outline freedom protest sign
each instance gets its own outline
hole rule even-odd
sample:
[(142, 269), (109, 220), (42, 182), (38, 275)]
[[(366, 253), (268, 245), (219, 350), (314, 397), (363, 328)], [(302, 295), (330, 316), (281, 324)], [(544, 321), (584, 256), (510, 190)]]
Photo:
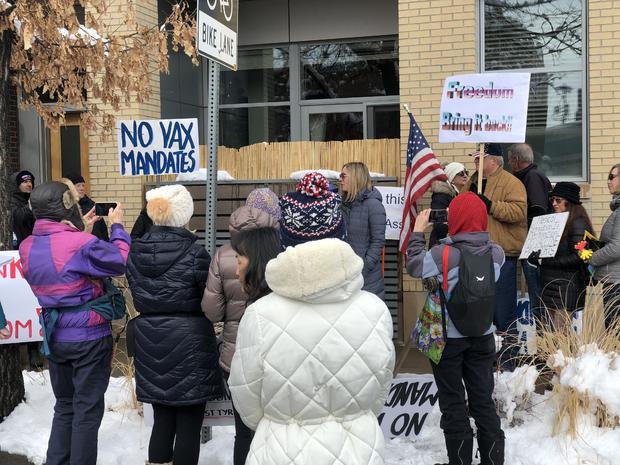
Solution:
[(383, 205), (386, 211), (386, 229), (385, 238), (389, 240), (399, 240), (402, 224), (402, 216), (404, 204), (404, 187), (382, 187), (376, 186), (375, 188), (381, 193)]
[(198, 128), (198, 121), (195, 117), (191, 119), (157, 120), (139, 120), (121, 121), (117, 123), (120, 175), (126, 176), (159, 175), (189, 173), (199, 170), (200, 166), (200, 158)]
[(28, 283), (23, 277), (21, 263), (18, 251), (9, 251), (0, 253), (0, 299), (7, 321), (7, 328), (10, 333), (10, 337), (4, 340), (0, 340), (0, 344), (7, 344), (37, 341), (42, 341), (42, 331), (39, 322), (39, 316), (41, 308)]
[(525, 140), (530, 79), (530, 73), (485, 73), (483, 74), (457, 75), (448, 77), (445, 81), (441, 101), (439, 142), (521, 142)]
[(383, 410), (377, 419), (386, 438), (401, 437), (409, 437), (413, 435), (419, 435), (429, 414), (433, 410), (438, 399), (438, 394), (436, 385), (432, 375), (402, 375), (393, 379)]
[(519, 259), (526, 259), (533, 251), (541, 250), (540, 258), (545, 258), (554, 257), (557, 251), (569, 214), (569, 212), (562, 212), (534, 217), (521, 253)]

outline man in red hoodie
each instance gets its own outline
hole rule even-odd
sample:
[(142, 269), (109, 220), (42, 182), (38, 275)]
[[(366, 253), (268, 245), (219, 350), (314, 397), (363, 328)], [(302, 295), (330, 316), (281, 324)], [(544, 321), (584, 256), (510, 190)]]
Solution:
[[(502, 465), (504, 461), (504, 436), (492, 396), (494, 387), (493, 368), (495, 357), (494, 324), (482, 325), (481, 335), (476, 337), (462, 335), (447, 310), (438, 315), (442, 320), (444, 346), (438, 362), (430, 361), (438, 390), (440, 409), (442, 413), (441, 424), (444, 434), (450, 465), (472, 465), (473, 433), (470, 425), (469, 414), (474, 418), (477, 430), (477, 440), (481, 458), (481, 465)], [(429, 224), (430, 210), (424, 210), (418, 215), (407, 249), (407, 270), (412, 277), (434, 280), (443, 290), (445, 302), (449, 302), (458, 283), (462, 251), (478, 256), (491, 254), (495, 283), (499, 277), (501, 267), (504, 262), (504, 253), (501, 247), (490, 240), (487, 230), (488, 218), (485, 204), (473, 192), (464, 192), (453, 199), (448, 208), (448, 236), (430, 250), (426, 252), (424, 232)], [(429, 342), (420, 337), (413, 338), (420, 349)], [(489, 322), (492, 318), (493, 305), (489, 310)], [(467, 403), (464, 397), (467, 390)]]

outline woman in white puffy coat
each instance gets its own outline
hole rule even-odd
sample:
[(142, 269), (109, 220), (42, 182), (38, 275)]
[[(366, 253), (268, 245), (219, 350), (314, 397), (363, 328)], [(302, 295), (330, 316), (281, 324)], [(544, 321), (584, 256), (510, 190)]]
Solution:
[(288, 248), (267, 264), (266, 281), (273, 292), (248, 307), (239, 327), (236, 350), (233, 358), (229, 383), (234, 402), (244, 422), (256, 431), (246, 465), (286, 465), (290, 464), (327, 465), (332, 464), (357, 465), (382, 465), (384, 438), (377, 421), (392, 380), (394, 361), (394, 347), (392, 341), (392, 320), (386, 304), (373, 294), (361, 290), (363, 262), (346, 242), (336, 239), (324, 239)]

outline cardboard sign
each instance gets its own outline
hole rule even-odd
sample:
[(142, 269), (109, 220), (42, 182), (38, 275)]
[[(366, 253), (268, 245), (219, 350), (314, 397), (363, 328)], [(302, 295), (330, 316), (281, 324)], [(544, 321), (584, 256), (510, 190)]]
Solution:
[(7, 328), (11, 334), (8, 339), (0, 339), (0, 344), (7, 344), (29, 342), (42, 340), (42, 331), (39, 322), (39, 316), (41, 308), (28, 283), (23, 277), (20, 258), (18, 251), (7, 251), (0, 254), (0, 298), (7, 322)]
[(211, 400), (206, 403), (205, 416), (204, 414), (203, 426), (227, 426), (234, 425), (234, 417), (231, 396), (227, 382), (224, 383), (225, 391), (222, 397)]
[(386, 438), (415, 436), (419, 435), (429, 414), (433, 409), (438, 400), (438, 394), (436, 385), (432, 375), (405, 375), (394, 378), (382, 412), (377, 419)]
[(477, 74), (450, 76), (445, 80), (441, 102), (439, 142), (525, 142), (530, 79), (530, 73), (485, 73)]
[(554, 257), (557, 251), (569, 214), (568, 212), (564, 212), (538, 216), (534, 218), (528, 232), (527, 237), (521, 252), (520, 259), (525, 259), (534, 251), (541, 250), (540, 258), (545, 258)]
[(404, 187), (382, 187), (374, 186), (382, 194), (382, 202), (386, 212), (386, 231), (385, 238), (389, 240), (399, 240), (402, 224), (402, 215), (404, 204)]
[(160, 120), (141, 120), (119, 121), (117, 125), (120, 175), (127, 176), (160, 175), (196, 172), (200, 166), (200, 158), (198, 128), (198, 121), (195, 117), (190, 119)]
[(198, 0), (197, 29), (197, 49), (199, 54), (205, 57), (216, 61), (233, 70), (237, 70), (237, 53), (238, 43), (237, 39), (239, 0)]

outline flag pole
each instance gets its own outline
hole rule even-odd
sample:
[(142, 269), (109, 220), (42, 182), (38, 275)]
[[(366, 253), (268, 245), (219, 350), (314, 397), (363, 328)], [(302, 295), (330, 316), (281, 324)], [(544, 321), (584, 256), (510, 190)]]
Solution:
[(480, 143), (478, 145), (479, 158), (478, 156), (479, 163), (478, 161), (477, 178), (477, 192), (480, 196), (482, 193), (482, 177), (483, 171), (484, 155), (483, 150), (484, 152), (484, 144)]
[(407, 113), (408, 114), (410, 115), (411, 113), (409, 106), (407, 103), (403, 103), (402, 105), (404, 109)]

